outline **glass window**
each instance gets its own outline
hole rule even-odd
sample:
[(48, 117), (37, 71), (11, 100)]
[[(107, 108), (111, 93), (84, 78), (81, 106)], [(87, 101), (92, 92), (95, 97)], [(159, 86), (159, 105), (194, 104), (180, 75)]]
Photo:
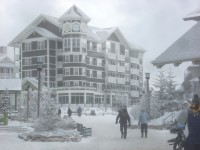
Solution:
[(66, 76), (70, 75), (70, 68), (65, 68), (65, 75), (68, 75)]
[(70, 62), (70, 55), (66, 55), (65, 58), (65, 62)]
[(24, 50), (26, 51), (31, 50), (31, 42), (28, 42), (24, 43)]
[(31, 70), (28, 70), (24, 71), (25, 78), (26, 77), (32, 77), (32, 71)]
[(31, 65), (32, 63), (32, 58), (24, 58), (24, 65)]
[(45, 49), (45, 41), (37, 41), (37, 49)]
[(79, 68), (74, 68), (74, 75), (79, 75)]
[(74, 56), (73, 61), (74, 62), (79, 62), (79, 55), (74, 55), (73, 58)]

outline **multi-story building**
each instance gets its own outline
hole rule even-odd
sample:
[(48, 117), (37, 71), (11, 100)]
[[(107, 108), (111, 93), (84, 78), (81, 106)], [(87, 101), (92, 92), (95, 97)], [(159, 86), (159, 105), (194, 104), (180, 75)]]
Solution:
[(1, 46), (0, 49), (0, 79), (7, 79), (14, 78), (14, 61), (10, 59), (7, 55), (7, 47)]
[(40, 15), (11, 41), (9, 45), (20, 50), (20, 78), (33, 77), (37, 78), (37, 62), (42, 60), (43, 66), (43, 70), (45, 74), (45, 85), (51, 90), (55, 91), (59, 102), (63, 104), (91, 106), (99, 106), (103, 105), (112, 106), (113, 101), (121, 97), (128, 105), (128, 100), (134, 101), (139, 98), (143, 80), (143, 56), (144, 50), (137, 46), (130, 44), (118, 28), (106, 28), (102, 29), (88, 25), (90, 18), (78, 8), (73, 6), (59, 18), (57, 18), (45, 15)]
[[(20, 94), (21, 88), (21, 80), (15, 78), (15, 65), (14, 61), (10, 58), (8, 56), (7, 51), (7, 47), (3, 46), (1, 46), (0, 49), (0, 103), (3, 96), (4, 98), (5, 93), (7, 93), (9, 94), (9, 98), (11, 106), (11, 110), (17, 110), (17, 98)], [(0, 112), (1, 114), (1, 109)]]

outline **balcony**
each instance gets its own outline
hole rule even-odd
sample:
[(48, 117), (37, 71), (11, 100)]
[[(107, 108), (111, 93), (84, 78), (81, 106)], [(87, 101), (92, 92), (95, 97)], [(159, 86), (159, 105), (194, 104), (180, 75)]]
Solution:
[(139, 97), (139, 91), (131, 91), (130, 93), (131, 97)]
[(117, 68), (116, 70), (117, 66), (115, 65), (109, 65), (108, 63), (108, 71), (112, 71), (116, 72)]
[(116, 77), (107, 77), (108, 81), (107, 79), (108, 83), (116, 83), (117, 80)]
[(131, 63), (134, 63), (139, 64), (139, 60), (140, 59), (131, 57), (130, 60)]
[(57, 62), (56, 68), (57, 67), (58, 68), (62, 68), (63, 66), (63, 62)]
[(134, 74), (139, 75), (139, 69), (135, 69), (131, 68), (130, 71), (131, 69), (131, 74)]
[(131, 85), (134, 85), (139, 86), (139, 80), (132, 80), (130, 81)]
[(117, 58), (117, 60), (124, 61), (125, 61), (125, 55), (118, 55)]
[(108, 59), (112, 59), (116, 60), (116, 54), (108, 52), (107, 55)]
[(58, 74), (56, 80), (58, 81), (62, 81), (63, 79), (63, 75), (62, 74)]
[(125, 84), (125, 78), (118, 78), (117, 81), (118, 84)]
[(118, 66), (118, 72), (123, 72), (124, 74), (125, 70), (125, 67)]

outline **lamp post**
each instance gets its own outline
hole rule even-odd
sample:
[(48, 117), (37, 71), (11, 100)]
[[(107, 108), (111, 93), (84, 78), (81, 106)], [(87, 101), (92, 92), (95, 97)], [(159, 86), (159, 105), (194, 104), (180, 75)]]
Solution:
[(145, 77), (147, 81), (147, 90), (148, 104), (148, 114), (150, 118), (150, 96), (149, 92), (150, 94), (149, 89), (149, 85), (150, 73), (145, 73)]
[(41, 86), (41, 73), (42, 69), (43, 65), (42, 67), (42, 62), (37, 62), (38, 78), (38, 97), (37, 110), (37, 115), (39, 119), (40, 102), (40, 98)]

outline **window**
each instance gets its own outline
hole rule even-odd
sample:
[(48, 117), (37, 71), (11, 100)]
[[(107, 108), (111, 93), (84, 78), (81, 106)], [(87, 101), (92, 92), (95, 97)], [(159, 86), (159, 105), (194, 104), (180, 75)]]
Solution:
[(65, 87), (70, 87), (70, 81), (65, 81), (64, 83)]
[(96, 65), (95, 66), (97, 65), (97, 60), (98, 59), (94, 58), (92, 60), (92, 65)]
[(31, 42), (23, 43), (25, 44), (24, 47), (25, 52), (26, 51), (31, 50)]
[(79, 68), (74, 68), (74, 75), (79, 75)]
[(70, 68), (65, 68), (65, 75), (69, 76), (70, 74)]
[(71, 103), (74, 104), (83, 104), (84, 102), (84, 94), (82, 93), (71, 93)]
[(90, 58), (86, 56), (86, 64), (90, 64)]
[(74, 56), (73, 61), (74, 62), (79, 62), (79, 55), (74, 55), (73, 58)]
[(125, 55), (125, 49), (120, 49), (120, 55)]
[(116, 62), (112, 60), (109, 60), (109, 64), (112, 65), (116, 65)]
[(74, 38), (73, 41), (72, 45), (74, 49), (75, 48), (80, 48), (80, 39)]
[(114, 72), (110, 72), (109, 71), (108, 76), (112, 77), (116, 77), (116, 73)]
[(109, 52), (114, 53), (115, 53), (115, 48), (116, 50), (115, 43), (111, 43), (111, 51)]
[(125, 63), (123, 62), (119, 62), (119, 66), (122, 67), (124, 67)]
[(30, 58), (24, 58), (24, 65), (31, 65), (32, 63), (32, 59)]
[(134, 69), (139, 69), (139, 65), (134, 63), (132, 63), (131, 62), (130, 67)]
[(86, 40), (84, 39), (82, 39), (82, 48), (85, 48), (86, 50)]
[(37, 58), (37, 62), (42, 62), (44, 65), (45, 61), (45, 56), (40, 56), (38, 57)]
[(26, 77), (32, 77), (32, 71), (31, 70), (28, 70), (24, 71), (25, 78)]
[(62, 104), (68, 104), (69, 102), (69, 95), (67, 94), (63, 94), (58, 96), (59, 98), (59, 103)]
[(71, 43), (70, 45), (71, 41), (70, 38), (66, 38), (65, 40), (64, 38), (64, 48), (70, 48), (70, 47)]
[(131, 77), (132, 80), (139, 80), (139, 76), (138, 76), (134, 74), (132, 74)]
[(79, 86), (79, 81), (74, 81), (74, 86)]
[(97, 71), (93, 71), (93, 77), (96, 78), (97, 78)]
[(37, 41), (37, 49), (45, 49), (45, 41)]
[(71, 50), (71, 39), (69, 38), (65, 38), (64, 41), (63, 45), (64, 51), (65, 52), (70, 52)]
[(65, 57), (65, 62), (70, 62), (70, 55), (68, 55), (63, 57)]

